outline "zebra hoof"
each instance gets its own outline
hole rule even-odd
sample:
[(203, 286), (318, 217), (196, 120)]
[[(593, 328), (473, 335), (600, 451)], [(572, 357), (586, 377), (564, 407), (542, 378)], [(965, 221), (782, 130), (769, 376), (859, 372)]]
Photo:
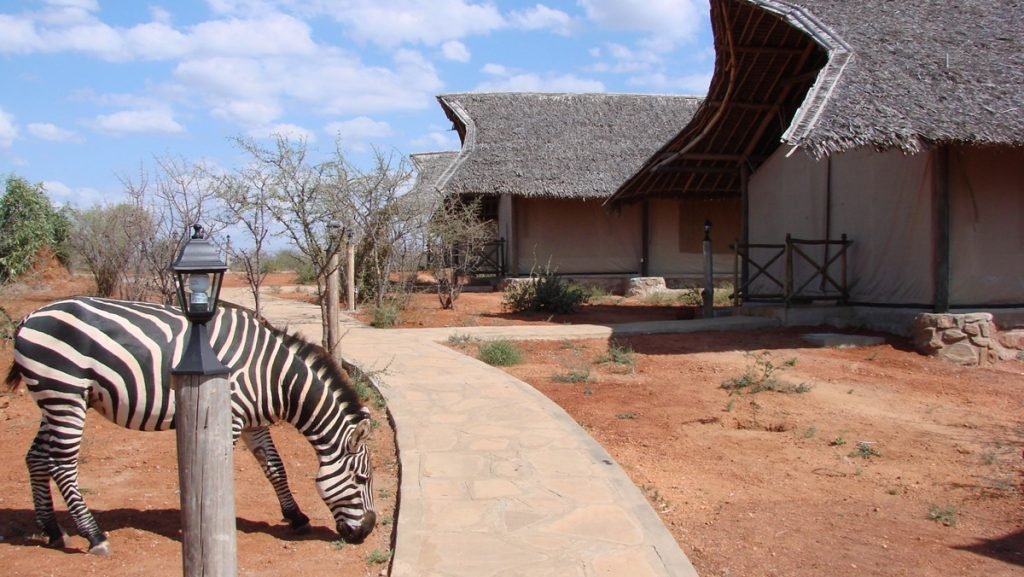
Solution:
[(111, 552), (110, 550), (109, 541), (106, 540), (96, 545), (91, 547), (88, 552), (92, 555), (101, 556), (109, 556)]
[(307, 521), (305, 524), (296, 526), (297, 525), (291, 525), (291, 530), (296, 534), (300, 535), (304, 535), (310, 533), (311, 529), (311, 524)]
[(311, 532), (310, 518), (298, 510), (296, 512), (287, 514), (286, 518), (289, 522), (290, 529), (297, 534), (305, 534)]

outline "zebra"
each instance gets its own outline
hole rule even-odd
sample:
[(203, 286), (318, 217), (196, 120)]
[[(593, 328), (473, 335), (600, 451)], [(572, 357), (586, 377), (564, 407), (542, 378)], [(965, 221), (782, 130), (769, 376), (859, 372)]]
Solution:
[[(169, 368), (180, 359), (189, 323), (177, 308), (156, 304), (89, 297), (73, 297), (43, 306), (23, 319), (14, 336), (14, 362), (5, 381), (10, 389), (23, 381), (42, 413), (39, 428), (26, 456), (37, 524), (53, 547), (63, 548), (65, 532), (55, 517), (50, 480), (58, 487), (79, 534), (88, 540), (90, 554), (109, 555), (109, 541), (87, 508), (78, 485), (78, 457), (88, 407), (120, 426), (135, 430), (160, 431), (174, 428), (175, 409)], [(332, 513), (342, 540), (361, 543), (375, 526), (371, 465), (366, 442), (371, 425), (369, 410), (362, 406), (348, 375), (323, 348), (267, 324), (241, 308), (225, 304), (208, 324), (212, 348), (230, 372), (233, 439), (242, 438), (275, 490), (284, 517), (296, 532), (309, 530), (309, 518), (302, 513), (291, 494), (282, 462), (267, 427), (284, 420), (297, 428), (315, 448), (319, 462), (316, 488)]]

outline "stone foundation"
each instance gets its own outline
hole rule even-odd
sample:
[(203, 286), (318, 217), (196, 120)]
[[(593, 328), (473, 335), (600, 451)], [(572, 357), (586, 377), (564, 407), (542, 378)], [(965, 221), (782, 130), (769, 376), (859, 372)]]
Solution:
[(933, 355), (958, 364), (973, 366), (992, 364), (1002, 360), (1008, 360), (1017, 356), (1018, 351), (1004, 345), (1004, 341), (1013, 341), (1006, 338), (1001, 339), (991, 313), (946, 314), (922, 313), (914, 318), (913, 337), (916, 350), (922, 354)]

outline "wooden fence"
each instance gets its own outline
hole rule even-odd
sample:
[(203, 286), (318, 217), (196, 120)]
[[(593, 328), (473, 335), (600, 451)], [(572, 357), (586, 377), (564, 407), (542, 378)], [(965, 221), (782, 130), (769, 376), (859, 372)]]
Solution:
[[(731, 296), (736, 306), (741, 302), (776, 302), (788, 304), (821, 300), (834, 300), (842, 305), (849, 300), (847, 276), (847, 251), (853, 243), (844, 233), (839, 240), (821, 240), (797, 239), (787, 234), (784, 244), (743, 244), (738, 242), (729, 246), (734, 252), (734, 292)], [(824, 246), (824, 253), (819, 260), (809, 254), (809, 247)], [(797, 275), (797, 263), (805, 263), (811, 266), (809, 275)], [(741, 283), (741, 271), (746, 271), (746, 281)], [(808, 290), (817, 279), (818, 285), (814, 291)], [(756, 259), (750, 253), (755, 250), (760, 253)], [(761, 292), (751, 292), (753, 286), (758, 286)], [(782, 270), (775, 264), (782, 259)], [(832, 255), (832, 247), (839, 247)], [(759, 279), (763, 279), (759, 285), (754, 283)]]

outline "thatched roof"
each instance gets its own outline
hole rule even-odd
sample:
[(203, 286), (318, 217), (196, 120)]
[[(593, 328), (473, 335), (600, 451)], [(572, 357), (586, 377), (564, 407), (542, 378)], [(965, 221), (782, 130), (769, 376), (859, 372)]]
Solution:
[(928, 0), (710, 0), (716, 51), (715, 72), (705, 104), (690, 123), (620, 188), (613, 202), (628, 201), (649, 195), (729, 196), (739, 194), (739, 167), (755, 168), (781, 145), (790, 145), (818, 157), (863, 146), (914, 153), (938, 143), (1024, 145), (1024, 2), (1017, 0), (964, 0), (953, 3)]
[(410, 154), (410, 159), (416, 170), (416, 180), (410, 193), (430, 197), (438, 195), (437, 181), (458, 155), (458, 151), (444, 151), (440, 152), (419, 153)]
[(570, 198), (607, 198), (663, 144), (689, 122), (699, 103), (696, 97), (652, 95), (601, 94), (480, 93), (443, 94), (437, 99), (461, 137), (462, 151), (438, 184), (446, 194), (509, 194), (530, 197)]

